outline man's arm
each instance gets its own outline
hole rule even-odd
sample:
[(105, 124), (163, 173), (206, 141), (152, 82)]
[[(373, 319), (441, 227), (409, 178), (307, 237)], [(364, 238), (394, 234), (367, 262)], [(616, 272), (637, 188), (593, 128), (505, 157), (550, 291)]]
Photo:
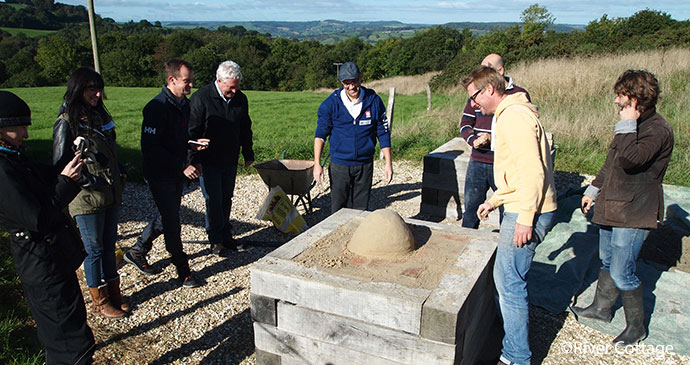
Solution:
[(163, 109), (165, 106), (159, 101), (154, 99), (147, 104), (142, 112), (143, 118), (141, 132), (141, 151), (144, 159), (155, 165), (157, 169), (169, 171), (179, 171), (180, 166), (175, 163), (174, 159), (169, 158), (170, 153), (166, 150), (165, 146), (162, 142), (166, 137), (165, 129), (168, 128), (163, 118)]
[(323, 179), (323, 169), (321, 165), (321, 157), (325, 143), (325, 141), (331, 133), (332, 129), (332, 111), (329, 105), (328, 98), (319, 106), (317, 114), (317, 126), (315, 131), (314, 148), (314, 166), (313, 175), (315, 182), (320, 183)]
[(381, 148), (381, 150), (384, 156), (385, 162), (385, 169), (384, 169), (386, 181), (387, 184), (390, 184), (392, 180), (393, 176), (393, 169), (392, 165), (391, 148), (389, 147), (385, 148)]
[(321, 157), (323, 149), (325, 143), (323, 139), (315, 137), (314, 142), (314, 162), (313, 177), (315, 182), (320, 183), (323, 179), (324, 175), (323, 171), (323, 167), (321, 165)]
[(249, 167), (254, 161), (255, 156), (253, 149), (253, 133), (251, 128), (252, 124), (248, 109), (248, 100), (245, 94), (241, 94), (244, 96), (243, 100), (244, 104), (243, 109), (244, 111), (242, 121), (240, 125), (241, 130), (240, 135), (242, 147), (242, 152), (245, 162), (244, 166)]
[(642, 166), (657, 158), (659, 152), (668, 141), (666, 140), (672, 136), (661, 131), (651, 135), (644, 135), (640, 136), (637, 132), (638, 128), (636, 119), (639, 118), (639, 112), (636, 113), (629, 111), (635, 107), (636, 101), (632, 105), (624, 108), (620, 111), (621, 121), (616, 124), (615, 131), (618, 139), (617, 148), (620, 151), (617, 156), (618, 162), (623, 169), (631, 169)]
[(463, 139), (472, 147), (474, 139), (478, 136), (475, 133), (474, 128), (476, 121), (476, 113), (474, 108), (472, 108), (469, 98), (463, 111), (460, 126), (460, 132)]
[(384, 171), (387, 185), (391, 182), (393, 177), (393, 172), (391, 152), (391, 137), (390, 139), (391, 132), (386, 114), (386, 110), (381, 98), (377, 96), (377, 101), (379, 113), (377, 120), (377, 137), (379, 141), (380, 147), (385, 159), (385, 166)]
[[(206, 118), (205, 114), (206, 108), (198, 90), (190, 99), (190, 118), (188, 124), (188, 129), (190, 140), (197, 140), (200, 138), (204, 137), (206, 126)], [(188, 149), (188, 156), (187, 160), (190, 165), (195, 165), (200, 164), (201, 161), (199, 152), (194, 149)]]

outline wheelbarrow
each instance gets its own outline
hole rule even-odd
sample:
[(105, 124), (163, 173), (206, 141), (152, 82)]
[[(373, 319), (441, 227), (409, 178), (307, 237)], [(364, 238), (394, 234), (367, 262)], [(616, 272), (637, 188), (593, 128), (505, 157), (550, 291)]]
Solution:
[(310, 190), (314, 187), (316, 183), (313, 178), (313, 172), (314, 162), (310, 160), (274, 159), (254, 166), (262, 179), (267, 185), (269, 190), (276, 186), (280, 186), (285, 193), (291, 196), (292, 203), (296, 206), (301, 202), (304, 208), (307, 213), (312, 213)]

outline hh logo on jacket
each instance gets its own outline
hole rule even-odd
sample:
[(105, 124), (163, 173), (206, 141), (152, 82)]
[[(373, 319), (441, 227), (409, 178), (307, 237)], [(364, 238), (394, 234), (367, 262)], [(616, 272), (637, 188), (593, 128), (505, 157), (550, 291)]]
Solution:
[(144, 127), (143, 132), (146, 133), (154, 135), (156, 134), (156, 128), (150, 127)]

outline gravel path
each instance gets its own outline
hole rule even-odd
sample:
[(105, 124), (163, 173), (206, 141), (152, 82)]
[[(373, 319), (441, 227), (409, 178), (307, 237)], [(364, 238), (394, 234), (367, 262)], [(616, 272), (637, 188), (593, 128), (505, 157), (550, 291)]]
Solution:
[[(89, 313), (88, 320), (97, 338), (96, 364), (255, 364), (252, 325), (249, 306), (249, 265), (270, 252), (273, 247), (288, 241), (292, 236), (277, 231), (271, 224), (253, 218), (267, 193), (267, 188), (258, 175), (238, 176), (232, 210), (232, 218), (237, 239), (248, 244), (248, 251), (222, 258), (211, 255), (204, 228), (204, 201), (197, 183), (193, 183), (183, 199), (182, 216), (182, 237), (192, 268), (205, 283), (202, 287), (189, 289), (180, 286), (161, 237), (155, 243), (148, 259), (163, 272), (154, 276), (141, 275), (132, 265), (121, 266), (123, 292), (134, 306), (133, 314), (123, 319), (109, 320)], [(532, 307), (530, 336), (535, 363), (554, 364), (673, 364), (690, 363), (690, 358), (648, 347), (640, 347), (625, 354), (623, 350), (606, 347), (613, 338), (580, 324), (569, 314), (552, 315), (537, 307)], [(395, 176), (391, 185), (384, 185), (382, 164), (376, 164), (371, 209), (392, 208), (404, 217), (425, 218), (418, 215), (420, 202), (422, 169), (420, 165), (402, 161), (394, 164)], [(131, 183), (126, 189), (119, 228), (119, 248), (126, 249), (132, 245), (156, 209), (147, 187)], [(314, 213), (304, 216), (308, 224), (314, 226), (328, 215), (330, 204), (326, 183), (312, 189)], [(581, 185), (590, 179), (573, 174), (557, 173), (558, 189)], [(83, 290), (87, 293), (84, 279), (80, 274)], [(89, 309), (91, 302), (87, 295), (85, 299)], [(458, 225), (457, 220), (443, 222)]]

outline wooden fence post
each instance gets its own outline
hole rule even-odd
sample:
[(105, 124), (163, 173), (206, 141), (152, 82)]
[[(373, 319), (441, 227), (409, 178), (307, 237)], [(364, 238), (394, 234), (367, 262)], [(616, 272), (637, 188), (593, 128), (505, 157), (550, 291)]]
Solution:
[(88, 0), (88, 12), (90, 31), (92, 47), (94, 65), (94, 69), (97, 73), (101, 73), (97, 43), (95, 23), (94, 7), (93, 0)]
[(427, 111), (430, 111), (431, 109), (431, 92), (430, 87), (427, 83), (426, 87), (427, 97), (428, 104), (427, 109)]

